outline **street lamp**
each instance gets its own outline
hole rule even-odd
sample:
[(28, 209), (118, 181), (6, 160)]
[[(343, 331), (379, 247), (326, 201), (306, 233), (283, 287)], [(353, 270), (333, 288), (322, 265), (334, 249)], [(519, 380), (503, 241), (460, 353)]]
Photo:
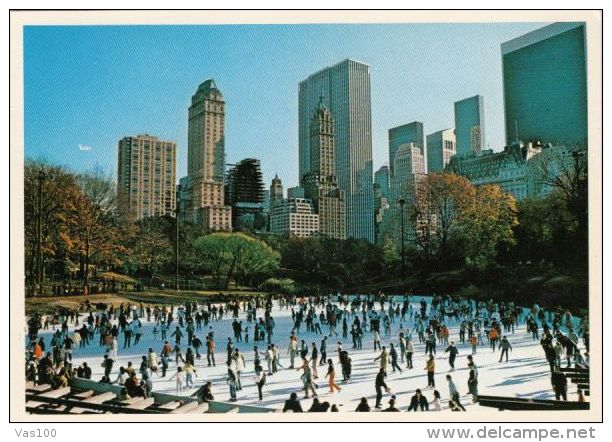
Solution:
[(38, 175), (37, 180), (38, 180), (37, 197), (37, 212), (36, 231), (37, 239), (36, 243), (37, 247), (36, 276), (36, 281), (37, 285), (35, 292), (42, 293), (42, 275), (43, 271), (42, 258), (42, 195), (43, 183), (45, 179), (45, 175), (43, 170), (41, 170)]
[(401, 198), (397, 200), (399, 205), (400, 205), (401, 225), (401, 274), (402, 278), (404, 277), (405, 273), (405, 267), (404, 244), (404, 211), (405, 199)]
[(177, 201), (175, 212), (175, 236), (176, 234), (175, 241), (175, 289), (178, 293), (179, 289), (179, 204)]

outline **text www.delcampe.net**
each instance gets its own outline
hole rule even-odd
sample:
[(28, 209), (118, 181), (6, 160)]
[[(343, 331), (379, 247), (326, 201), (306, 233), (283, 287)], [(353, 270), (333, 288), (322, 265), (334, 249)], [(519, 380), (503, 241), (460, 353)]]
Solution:
[(476, 430), (472, 428), (426, 428), (427, 434), (430, 439), (524, 439), (541, 441), (547, 439), (595, 439), (595, 427), (581, 428), (566, 428), (562, 429), (552, 428), (525, 428), (494, 426), (482, 426)]

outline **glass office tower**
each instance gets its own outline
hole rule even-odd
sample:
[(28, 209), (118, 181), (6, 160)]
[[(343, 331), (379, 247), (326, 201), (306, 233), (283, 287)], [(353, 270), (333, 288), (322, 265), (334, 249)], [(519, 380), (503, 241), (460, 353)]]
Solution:
[(539, 141), (556, 145), (586, 145), (588, 132), (587, 117), (587, 88), (585, 23), (555, 23), (501, 44), (503, 72), (504, 102), (506, 137), (506, 143), (510, 144), (517, 139), (527, 142)]
[(370, 76), (370, 65), (348, 59), (335, 65), (323, 69), (311, 75), (299, 84), (299, 175), (301, 181), (310, 170), (311, 165), (310, 128), (311, 118), (321, 98), (325, 106), (329, 108), (335, 122), (336, 168), (338, 187), (346, 192), (346, 221), (347, 237), (361, 238), (374, 242), (374, 210), (372, 176), (373, 172), (372, 159)]
[(454, 103), (455, 132), (456, 140), (456, 149), (457, 155), (463, 155), (471, 153), (478, 155), (485, 145), (484, 98), (480, 94), (472, 97), (461, 100)]
[(389, 129), (389, 155), (390, 177), (394, 177), (394, 162), (395, 156), (401, 145), (412, 143), (417, 147), (418, 147), (424, 152), (425, 150), (424, 141), (424, 128), (422, 122), (415, 121), (411, 123)]

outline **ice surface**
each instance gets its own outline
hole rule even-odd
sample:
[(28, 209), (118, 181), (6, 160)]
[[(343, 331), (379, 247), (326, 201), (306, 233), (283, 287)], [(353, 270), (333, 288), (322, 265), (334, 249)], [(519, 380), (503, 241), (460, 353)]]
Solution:
[[(508, 363), (499, 363), (500, 350), (493, 352), (487, 344), (479, 346), (474, 359), (478, 368), (479, 394), (540, 399), (554, 399), (548, 364), (538, 340), (533, 340), (522, 323), (508, 338), (513, 348)], [(319, 367), (319, 378), (315, 380), (320, 401), (338, 405), (340, 411), (353, 411), (364, 395), (373, 409), (375, 401), (374, 379), (379, 369), (379, 362), (373, 360), (381, 352), (373, 350), (372, 332), (365, 331), (362, 350), (352, 349), (351, 337), (342, 340), (342, 326), (338, 325), (339, 337), (328, 337), (328, 358), (333, 358), (336, 369), (336, 381), (342, 388), (342, 392), (330, 393), (325, 377), (326, 367)], [(236, 347), (243, 352), (247, 361), (246, 371), (242, 373), (242, 390), (237, 392), (238, 403), (276, 408), (281, 408), (291, 392), (298, 392), (304, 411), (310, 407), (312, 399), (303, 399), (301, 372), (289, 368), (288, 344), (293, 324), (290, 309), (282, 309), (275, 302), (272, 313), (276, 323), (273, 342), (280, 348), (280, 362), (285, 368), (268, 377), (263, 392), (263, 400), (259, 401), (254, 379), (253, 350), (253, 323), (249, 324), (249, 343), (236, 343)], [(201, 347), (202, 359), (196, 360), (197, 377), (193, 388), (182, 390), (181, 395), (191, 395), (208, 380), (212, 382), (215, 400), (226, 401), (230, 399), (227, 373), (225, 348), (228, 336), (233, 338), (232, 318), (226, 315), (223, 320), (211, 322), (215, 335), (217, 367), (207, 367), (205, 346)], [(461, 401), (468, 411), (473, 407), (467, 386), (468, 373), (466, 357), (471, 353), (471, 346), (459, 343), (459, 320), (446, 320), (450, 333), (449, 341), (455, 341), (459, 351), (455, 364), (456, 370), (451, 373), (445, 348), (439, 341), (437, 347), (435, 384), (441, 394), (443, 409), (448, 407), (449, 391), (445, 376), (450, 373), (461, 395)], [(393, 374), (389, 365), (387, 381), (392, 393), (385, 393), (382, 404), (385, 409), (391, 394), (397, 395), (397, 407), (405, 411), (416, 389), (420, 388), (430, 402), (433, 397), (433, 389), (427, 389), (424, 344), (419, 344), (417, 334), (413, 333), (415, 352), (413, 359), (414, 369), (406, 370)], [(139, 344), (123, 350), (123, 335), (119, 336), (118, 360), (114, 364), (111, 378), (115, 381), (120, 366), (126, 366), (130, 360), (137, 371), (142, 358), (151, 346), (159, 355), (163, 344), (159, 334), (155, 338), (152, 332), (154, 324), (142, 317), (143, 335)], [(102, 362), (106, 347), (98, 346), (99, 339), (97, 334), (92, 345), (73, 352), (73, 367), (87, 361), (93, 372), (92, 379), (98, 381), (103, 375)], [(153, 374), (153, 391), (176, 393), (176, 382), (168, 379), (177, 371), (173, 356), (166, 378)], [(342, 384), (341, 369), (336, 348), (340, 340), (352, 359), (352, 380)], [(382, 344), (388, 348), (392, 341), (399, 351), (398, 331), (400, 319), (396, 317), (390, 337), (386, 337), (381, 327)], [(314, 341), (318, 348), (323, 335), (307, 332), (303, 323), (298, 339), (304, 339), (309, 346)], [(577, 400), (576, 385), (568, 382), (568, 400)], [(41, 330), (39, 336), (44, 337), (48, 349), (53, 330)], [(208, 328), (203, 326), (196, 334), (204, 342)], [(414, 308), (418, 312), (418, 299), (411, 297)], [(241, 311), (239, 319), (246, 325), (246, 314)], [(413, 327), (413, 321), (404, 321), (404, 328)], [(266, 344), (257, 342), (260, 351), (265, 351)], [(181, 348), (186, 351), (186, 331)], [(328, 325), (322, 325), (323, 332), (328, 332)], [(267, 368), (262, 354), (261, 365)], [(168, 331), (168, 342), (174, 343)], [(582, 338), (579, 347), (584, 352)], [(258, 309), (258, 316), (264, 311)], [(301, 360), (298, 355), (296, 365)], [(69, 329), (72, 335), (74, 326)]]

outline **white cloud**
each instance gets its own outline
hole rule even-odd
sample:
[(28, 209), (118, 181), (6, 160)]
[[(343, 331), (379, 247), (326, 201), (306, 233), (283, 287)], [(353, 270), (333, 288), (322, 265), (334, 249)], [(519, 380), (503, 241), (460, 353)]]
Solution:
[(92, 150), (91, 146), (80, 144), (79, 143), (78, 147), (80, 151), (88, 151)]

